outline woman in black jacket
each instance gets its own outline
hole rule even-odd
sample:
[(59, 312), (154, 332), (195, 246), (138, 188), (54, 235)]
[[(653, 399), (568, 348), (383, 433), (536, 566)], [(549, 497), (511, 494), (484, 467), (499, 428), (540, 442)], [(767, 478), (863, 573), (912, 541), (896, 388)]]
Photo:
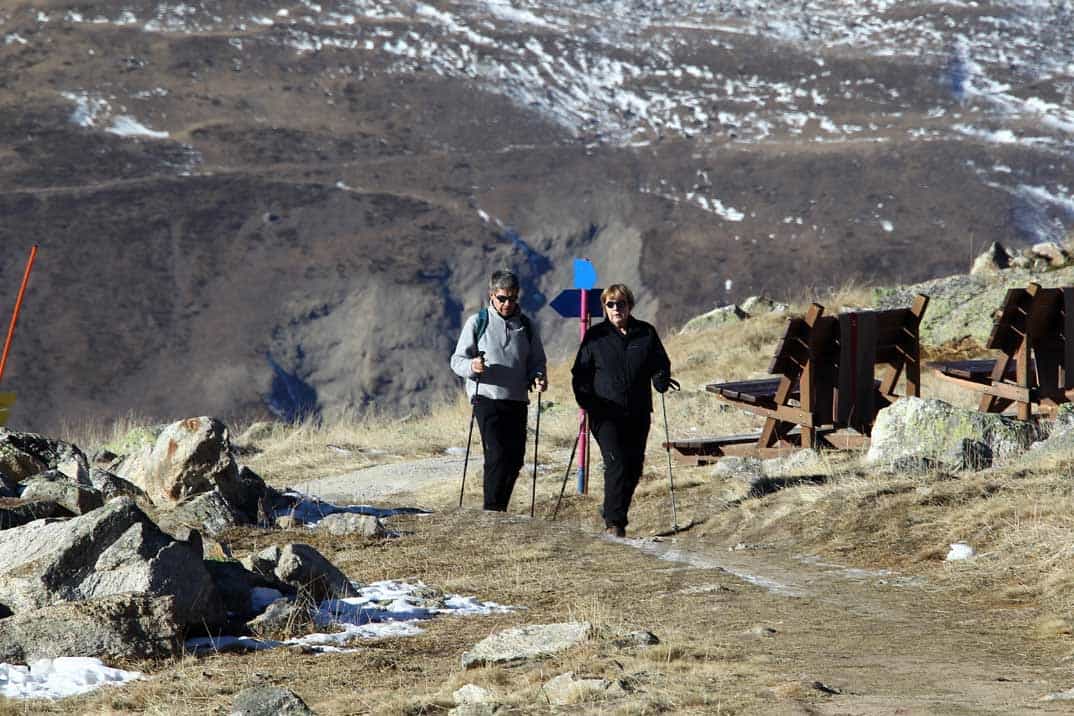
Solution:
[(670, 377), (670, 361), (654, 327), (633, 317), (634, 297), (629, 288), (622, 284), (615, 284), (602, 291), (601, 298), (606, 319), (588, 331), (578, 351), (572, 370), (572, 387), (579, 406), (588, 412), (591, 429), (600, 447), (605, 468), (603, 516), (608, 534), (624, 538), (630, 504), (642, 473), (646, 442), (651, 422), (652, 402), (650, 382), (661, 394), (675, 383)]

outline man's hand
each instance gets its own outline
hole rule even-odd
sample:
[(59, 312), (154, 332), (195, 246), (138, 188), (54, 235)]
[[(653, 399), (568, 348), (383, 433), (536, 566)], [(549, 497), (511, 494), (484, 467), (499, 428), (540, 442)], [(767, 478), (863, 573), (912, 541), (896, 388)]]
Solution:
[(676, 391), (680, 389), (680, 384), (676, 380), (665, 374), (656, 374), (652, 380), (654, 388), (660, 393), (664, 393), (670, 390)]
[(470, 364), (471, 372), (478, 375), (482, 374), (485, 370), (486, 366), (484, 359), (484, 354), (482, 351), (478, 356), (472, 359)]
[(538, 374), (531, 383), (531, 389), (535, 389), (539, 392), (546, 392), (548, 385), (547, 377), (543, 374)]

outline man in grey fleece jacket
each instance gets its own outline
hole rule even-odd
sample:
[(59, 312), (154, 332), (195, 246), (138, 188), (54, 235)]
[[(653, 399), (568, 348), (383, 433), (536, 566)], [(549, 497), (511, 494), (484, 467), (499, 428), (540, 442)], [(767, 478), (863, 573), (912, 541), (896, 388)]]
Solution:
[(508, 270), (493, 272), (489, 282), (489, 305), (466, 320), (451, 360), (452, 371), (466, 380), (466, 389), (472, 403), (484, 450), (484, 506), (485, 510), (506, 511), (514, 485), (524, 462), (528, 398), (527, 391), (533, 387), (542, 392), (547, 389), (546, 358), (540, 336), (530, 320), (522, 314), (519, 305), (520, 286), (517, 276)]

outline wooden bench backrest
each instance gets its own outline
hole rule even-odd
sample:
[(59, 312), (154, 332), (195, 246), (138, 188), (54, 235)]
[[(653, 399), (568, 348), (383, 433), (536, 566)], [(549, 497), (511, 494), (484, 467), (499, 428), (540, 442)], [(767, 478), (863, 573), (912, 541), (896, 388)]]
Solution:
[(988, 348), (998, 350), (1010, 358), (1016, 358), (1021, 354), (1025, 362), (1033, 358), (1039, 384), (1067, 389), (1074, 387), (1074, 339), (1074, 319), (1074, 287), (1042, 288), (1038, 283), (1031, 283), (1025, 288), (1012, 288), (1007, 290), (1003, 303), (994, 322), (987, 344)]
[(906, 373), (915, 394), (919, 383), (918, 334), (920, 320), (929, 301), (926, 296), (917, 296), (911, 308), (843, 313), (836, 316), (822, 316), (823, 308), (813, 303), (805, 318), (790, 318), (769, 366), (769, 373), (798, 380), (811, 359), (812, 378), (815, 388), (813, 414), (836, 423), (860, 427), (871, 424), (875, 411), (875, 369), (877, 365), (889, 365), (895, 373), (889, 391), (902, 369), (912, 366)]

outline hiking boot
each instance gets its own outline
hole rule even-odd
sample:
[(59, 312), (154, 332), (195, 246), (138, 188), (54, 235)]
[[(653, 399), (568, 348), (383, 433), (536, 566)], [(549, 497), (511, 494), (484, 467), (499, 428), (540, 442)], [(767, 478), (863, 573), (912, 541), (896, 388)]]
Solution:
[(625, 538), (625, 528), (620, 526), (608, 526), (605, 530), (605, 534), (618, 538)]

